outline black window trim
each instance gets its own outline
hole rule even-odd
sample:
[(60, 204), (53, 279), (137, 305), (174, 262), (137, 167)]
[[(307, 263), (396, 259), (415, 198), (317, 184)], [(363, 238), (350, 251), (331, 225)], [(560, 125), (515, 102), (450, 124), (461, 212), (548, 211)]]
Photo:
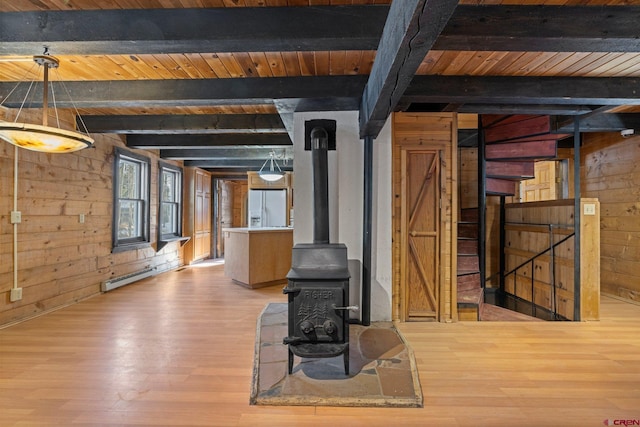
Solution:
[[(182, 226), (184, 194), (183, 188), (184, 186), (184, 173), (182, 167), (162, 161), (158, 161), (158, 202), (157, 237), (157, 246), (156, 250), (159, 251), (169, 242), (180, 241), (182, 246), (186, 242), (191, 238), (182, 236), (183, 231)], [(180, 178), (179, 187), (175, 190), (179, 191), (179, 200), (177, 224), (178, 229), (176, 234), (162, 234), (161, 228), (162, 220), (162, 206), (163, 202), (162, 193), (162, 175), (165, 170), (168, 170), (179, 173)]]
[[(115, 147), (114, 152), (113, 175), (113, 190), (112, 233), (112, 253), (117, 253), (147, 247), (151, 245), (150, 236), (150, 229), (151, 181), (151, 162), (150, 158), (119, 147)], [(143, 189), (147, 192), (143, 208), (143, 220), (142, 229), (143, 237), (135, 239), (118, 239), (118, 209), (119, 199), (118, 195), (119, 187), (119, 165), (121, 157), (127, 157), (140, 162), (146, 165), (146, 184)]]

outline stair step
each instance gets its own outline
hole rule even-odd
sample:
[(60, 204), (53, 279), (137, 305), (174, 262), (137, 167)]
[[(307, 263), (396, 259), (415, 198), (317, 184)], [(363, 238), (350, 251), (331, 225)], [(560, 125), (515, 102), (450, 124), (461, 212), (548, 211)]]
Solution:
[(465, 290), (457, 293), (457, 305), (471, 305), (480, 306), (483, 302), (484, 299), (483, 296), (484, 293), (482, 288), (474, 288), (476, 289)]
[(480, 273), (475, 272), (470, 274), (461, 275), (457, 276), (457, 288), (458, 292), (475, 289), (481, 288), (480, 279)]
[(466, 209), (461, 209), (461, 213), (460, 220), (466, 222), (473, 222), (477, 223), (479, 217), (478, 208), (464, 208)]
[(536, 117), (540, 116), (539, 114), (535, 115), (513, 114), (482, 114), (481, 117), (482, 125), (484, 129), (508, 125), (514, 123), (525, 120), (532, 117)]
[(469, 255), (464, 255), (458, 254), (457, 259), (457, 267), (459, 272), (463, 272), (463, 274), (467, 274), (470, 272), (479, 272), (479, 258), (477, 254)]
[(506, 142), (515, 141), (524, 138), (528, 138), (542, 135), (546, 135), (550, 133), (552, 129), (550, 116), (544, 115), (511, 115), (496, 123), (485, 128), (484, 129), (485, 142), (488, 144), (499, 142)]
[(498, 178), (512, 180), (518, 180), (531, 179), (535, 177), (535, 163), (531, 161), (527, 162), (517, 161), (506, 162), (492, 161), (486, 161), (486, 175), (490, 178)]
[(551, 139), (552, 140), (558, 141), (572, 136), (572, 134), (548, 133), (550, 134), (543, 134), (525, 137), (522, 137), (517, 139), (488, 144), (489, 145), (497, 145), (505, 143), (510, 144), (508, 143), (513, 143), (532, 142)]
[(458, 239), (457, 246), (458, 255), (478, 255), (478, 241), (470, 239)]
[(516, 182), (511, 180), (507, 180), (492, 178), (486, 178), (486, 193), (489, 195), (498, 195), (511, 196), (515, 195), (516, 191)]
[(537, 141), (513, 143), (486, 145), (485, 150), (485, 156), (487, 160), (505, 160), (516, 161), (539, 160), (552, 159), (557, 157), (557, 141), (553, 139), (547, 139)]
[(478, 239), (478, 225), (475, 223), (458, 223), (458, 237), (465, 239)]
[(480, 308), (480, 312), (479, 316), (481, 321), (544, 321), (544, 320), (513, 311), (505, 308), (485, 303)]

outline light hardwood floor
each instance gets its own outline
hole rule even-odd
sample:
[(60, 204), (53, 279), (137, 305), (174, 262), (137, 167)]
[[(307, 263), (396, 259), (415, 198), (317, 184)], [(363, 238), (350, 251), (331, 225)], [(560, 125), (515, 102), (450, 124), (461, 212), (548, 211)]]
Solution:
[(224, 277), (222, 266), (198, 266), (167, 273), (90, 299), (46, 315), (0, 330), (0, 426), (296, 426), (602, 426), (605, 420), (640, 420), (640, 307), (606, 297), (602, 299), (602, 321), (588, 323), (504, 322), (426, 323), (405, 323), (398, 326), (415, 351), (425, 403), (422, 409), (303, 407), (266, 407), (249, 405), (256, 318), (267, 302), (286, 302), (280, 286), (251, 290), (234, 284)]

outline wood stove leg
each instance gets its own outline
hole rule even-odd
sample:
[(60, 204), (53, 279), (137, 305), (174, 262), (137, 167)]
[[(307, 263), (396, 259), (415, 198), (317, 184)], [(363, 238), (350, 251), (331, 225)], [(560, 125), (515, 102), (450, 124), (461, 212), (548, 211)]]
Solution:
[(347, 347), (344, 352), (343, 354), (345, 371), (345, 375), (348, 376), (349, 376), (349, 348)]
[(288, 351), (288, 374), (292, 374), (293, 364), (294, 359), (294, 355), (289, 346)]

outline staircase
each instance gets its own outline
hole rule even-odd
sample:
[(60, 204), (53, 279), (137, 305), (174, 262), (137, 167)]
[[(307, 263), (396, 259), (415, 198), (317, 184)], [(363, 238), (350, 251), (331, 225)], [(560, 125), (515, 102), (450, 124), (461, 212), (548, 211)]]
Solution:
[[(550, 116), (534, 115), (482, 115), (481, 120), (485, 146), (485, 186), (487, 195), (514, 196), (519, 181), (533, 178), (535, 161), (549, 160), (557, 157), (557, 141), (569, 135), (563, 134), (553, 134)], [(484, 288), (480, 277), (478, 235), (478, 209), (462, 209), (458, 226), (458, 241), (457, 302), (459, 319), (464, 321), (485, 320), (539, 320), (503, 308), (484, 303)]]
[(494, 195), (511, 196), (515, 195), (518, 181), (534, 178), (534, 165), (536, 161), (553, 159), (557, 157), (557, 141), (569, 135), (563, 134), (552, 134), (552, 125), (550, 116), (534, 115), (482, 115), (481, 119), (484, 132), (486, 168), (486, 195)]
[(484, 302), (484, 290), (481, 285), (479, 264), (478, 239), (478, 208), (471, 209), (462, 209), (460, 219), (458, 223), (458, 239), (457, 244), (458, 248), (457, 263), (457, 301), (459, 320), (480, 320), (480, 311), (481, 307)]

